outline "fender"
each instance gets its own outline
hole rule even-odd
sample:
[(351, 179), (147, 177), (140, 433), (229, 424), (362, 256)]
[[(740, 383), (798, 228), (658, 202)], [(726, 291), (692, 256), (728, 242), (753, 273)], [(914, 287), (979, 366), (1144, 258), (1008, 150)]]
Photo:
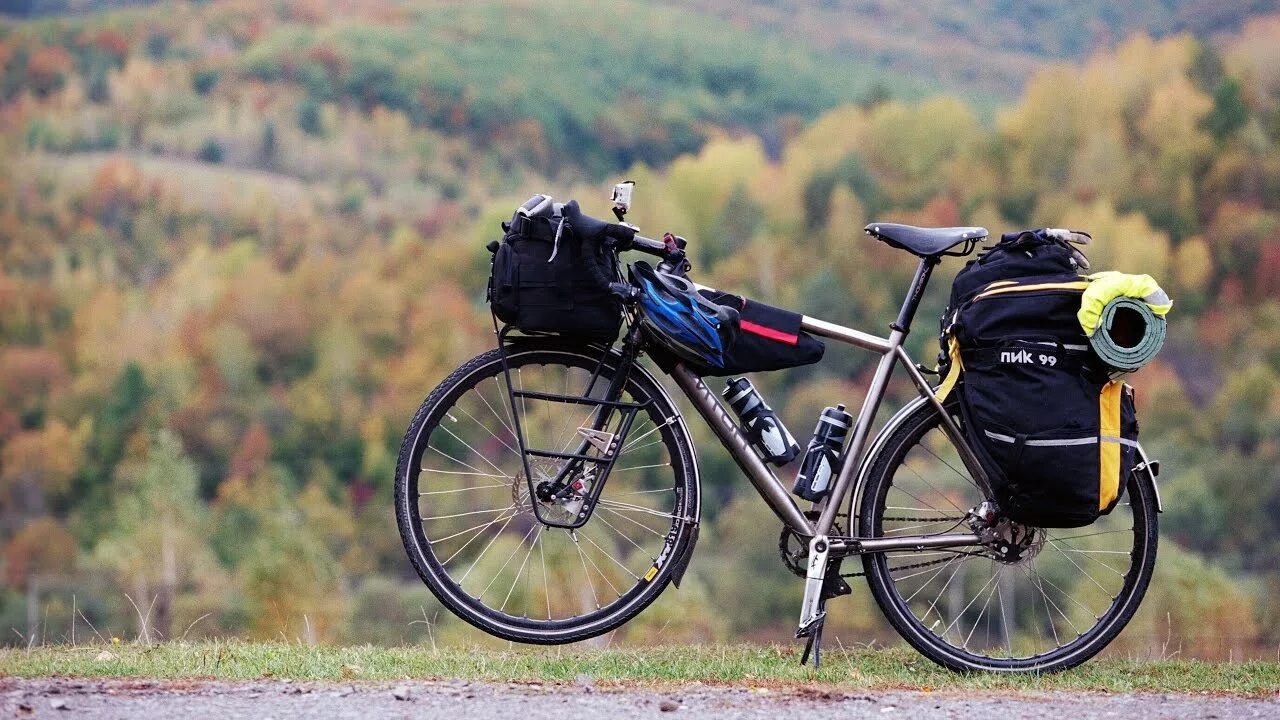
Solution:
[(1144, 448), (1139, 444), (1137, 449), (1139, 457), (1141, 461), (1135, 470), (1140, 469), (1146, 472), (1150, 479), (1155, 498), (1157, 513), (1163, 513), (1163, 507), (1158, 485), (1157, 480), (1159, 469), (1159, 462), (1150, 460), (1147, 455)]

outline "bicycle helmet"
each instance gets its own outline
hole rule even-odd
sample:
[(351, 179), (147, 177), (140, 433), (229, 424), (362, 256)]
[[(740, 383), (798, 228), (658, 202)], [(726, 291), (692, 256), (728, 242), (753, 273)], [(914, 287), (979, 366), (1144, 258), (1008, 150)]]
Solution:
[(646, 262), (636, 262), (631, 267), (632, 282), (639, 287), (640, 323), (652, 339), (682, 359), (715, 368), (723, 367), (725, 354), (736, 338), (739, 321), (737, 310), (710, 302), (698, 293), (693, 284), (683, 277), (657, 271)]

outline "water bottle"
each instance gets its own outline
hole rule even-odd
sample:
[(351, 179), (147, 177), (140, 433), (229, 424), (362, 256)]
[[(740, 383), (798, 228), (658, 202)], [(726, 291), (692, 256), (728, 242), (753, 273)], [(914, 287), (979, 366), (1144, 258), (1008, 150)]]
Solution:
[(792, 491), (801, 498), (814, 502), (820, 502), (830, 490), (832, 477), (838, 472), (840, 457), (853, 418), (841, 403), (835, 407), (826, 407), (822, 413), (809, 443)]
[(799, 455), (800, 449), (794, 439), (775, 412), (767, 405), (749, 380), (745, 378), (737, 378), (729, 381), (722, 395), (739, 418), (751, 443), (759, 450), (766, 461), (781, 466), (793, 460)]

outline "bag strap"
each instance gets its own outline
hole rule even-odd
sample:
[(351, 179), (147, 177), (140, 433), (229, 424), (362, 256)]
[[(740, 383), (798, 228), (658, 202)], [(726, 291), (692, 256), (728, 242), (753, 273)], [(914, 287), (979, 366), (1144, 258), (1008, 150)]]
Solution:
[(955, 387), (958, 382), (963, 370), (963, 362), (958, 339), (951, 333), (948, 344), (948, 354), (950, 361), (947, 375), (937, 390), (936, 396), (940, 403), (945, 401)]

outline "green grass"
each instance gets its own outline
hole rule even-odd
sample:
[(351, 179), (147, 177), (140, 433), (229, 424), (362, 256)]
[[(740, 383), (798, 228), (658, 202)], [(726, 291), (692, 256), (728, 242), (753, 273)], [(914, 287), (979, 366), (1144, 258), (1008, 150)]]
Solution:
[(819, 672), (799, 665), (796, 648), (789, 646), (674, 646), (624, 649), (520, 648), (504, 651), (457, 648), (434, 650), (423, 647), (343, 647), (219, 641), (186, 644), (62, 646), (0, 649), (0, 674), (21, 677), (51, 676), (250, 680), (266, 678), (328, 681), (422, 679), (457, 679), (512, 682), (572, 682), (581, 674), (601, 685), (657, 685), (701, 682), (705, 684), (782, 687), (818, 684), (854, 689), (995, 690), (999, 691), (1196, 692), (1273, 695), (1280, 686), (1280, 662), (1215, 663), (1183, 660), (1143, 661), (1101, 658), (1070, 672), (1041, 677), (978, 675), (960, 676), (942, 670), (906, 649), (829, 651)]

